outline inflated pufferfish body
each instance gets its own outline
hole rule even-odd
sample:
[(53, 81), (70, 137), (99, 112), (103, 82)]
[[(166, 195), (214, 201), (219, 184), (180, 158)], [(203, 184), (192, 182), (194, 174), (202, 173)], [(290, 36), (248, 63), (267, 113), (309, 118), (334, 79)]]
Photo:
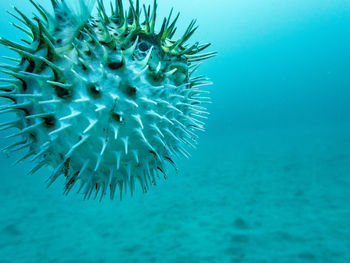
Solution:
[(172, 13), (164, 19), (159, 33), (155, 32), (157, 2), (152, 6), (140, 8), (139, 1), (135, 4), (130, 0), (130, 9), (126, 13), (121, 0), (112, 5), (112, 14), (108, 16), (102, 1), (98, 1), (97, 15), (92, 15), (93, 1), (79, 0), (79, 10), (74, 10), (63, 1), (51, 0), (54, 10), (53, 16), (36, 2), (30, 0), (40, 15), (30, 19), (16, 8), (14, 16), (27, 27), (15, 26), (29, 35), (30, 39), (24, 46), (1, 37), (0, 42), (19, 54), (21, 59), (16, 66), (3, 64), (4, 72), (13, 78), (4, 80), (9, 84), (1, 87), (1, 96), (8, 102), (0, 108), (1, 112), (15, 112), (18, 118), (2, 124), (3, 129), (16, 128), (20, 130), (9, 136), (21, 139), (4, 149), (9, 152), (24, 149), (30, 149), (18, 162), (28, 158), (37, 163), (30, 173), (34, 172), (46, 165), (53, 167), (53, 171), (47, 182), (50, 186), (61, 174), (66, 178), (64, 193), (68, 193), (76, 183), (80, 182), (79, 190), (88, 199), (94, 191), (95, 198), (100, 192), (101, 199), (108, 191), (112, 200), (118, 187), (121, 197), (123, 191), (133, 193), (136, 182), (145, 193), (159, 175), (166, 175), (166, 163), (175, 167), (174, 157), (182, 155), (188, 157), (187, 147), (194, 147), (197, 139), (196, 130), (203, 130), (204, 123), (200, 120), (206, 118), (206, 108), (202, 106), (209, 101), (200, 88), (208, 84), (207, 78), (190, 76), (197, 68), (196, 62), (214, 56), (215, 52), (198, 54), (210, 45), (196, 43), (190, 46), (185, 43), (196, 29), (194, 20), (180, 38), (172, 40), (178, 15), (172, 20)]

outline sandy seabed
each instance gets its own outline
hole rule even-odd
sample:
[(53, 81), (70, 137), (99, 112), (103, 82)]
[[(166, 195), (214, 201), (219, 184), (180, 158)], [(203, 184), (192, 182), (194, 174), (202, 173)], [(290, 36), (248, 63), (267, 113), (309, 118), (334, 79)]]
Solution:
[(350, 127), (320, 129), (316, 127), (289, 130), (266, 130), (234, 133), (218, 137), (205, 135), (190, 160), (182, 161), (179, 175), (169, 174), (167, 181), (162, 180), (145, 195), (138, 192), (132, 197), (127, 197), (122, 200), (83, 201), (81, 196), (72, 193), (67, 197), (62, 196), (62, 180), (55, 183), (53, 187), (46, 189), (45, 180), (50, 170), (44, 169), (32, 176), (25, 175), (31, 166), (29, 162), (15, 167), (8, 165), (16, 159), (1, 155), (0, 214), (0, 263), (143, 263), (154, 262), (187, 263), (209, 262), (286, 263), (303, 262), (350, 263)]

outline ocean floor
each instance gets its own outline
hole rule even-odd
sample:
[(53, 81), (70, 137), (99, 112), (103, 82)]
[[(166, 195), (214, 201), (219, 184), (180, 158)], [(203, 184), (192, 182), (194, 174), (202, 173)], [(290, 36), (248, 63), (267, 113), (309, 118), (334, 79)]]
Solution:
[(25, 175), (31, 166), (29, 162), (15, 167), (8, 165), (16, 159), (1, 155), (0, 214), (0, 263), (142, 263), (155, 262), (178, 263), (224, 263), (228, 262), (281, 263), (307, 262), (342, 263), (350, 262), (350, 128), (332, 129), (300, 128), (291, 130), (265, 130), (234, 133), (221, 136), (203, 136), (199, 146), (190, 160), (182, 161), (179, 174), (169, 174), (167, 181), (162, 180), (146, 194), (138, 193), (121, 201), (97, 200), (83, 201), (82, 197), (72, 192), (68, 197), (62, 197), (62, 181), (56, 182), (53, 187), (46, 189), (45, 180), (49, 171), (44, 169), (32, 176)]

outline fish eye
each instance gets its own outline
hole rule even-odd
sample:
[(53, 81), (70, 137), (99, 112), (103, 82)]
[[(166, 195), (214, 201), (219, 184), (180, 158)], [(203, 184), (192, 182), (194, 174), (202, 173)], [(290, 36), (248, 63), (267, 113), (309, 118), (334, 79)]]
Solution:
[(142, 52), (146, 52), (149, 48), (149, 47), (148, 43), (144, 42), (141, 42), (139, 45), (139, 50)]

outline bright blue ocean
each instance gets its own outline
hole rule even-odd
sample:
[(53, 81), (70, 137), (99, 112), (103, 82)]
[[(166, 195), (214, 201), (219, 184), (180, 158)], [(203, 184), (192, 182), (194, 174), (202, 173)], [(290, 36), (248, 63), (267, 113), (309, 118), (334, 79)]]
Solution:
[[(181, 12), (178, 29), (182, 33), (193, 17), (197, 19), (199, 28), (191, 41), (212, 42), (211, 51), (218, 50), (218, 56), (203, 63), (199, 72), (209, 76), (215, 84), (209, 88), (213, 102), (209, 107), (210, 114), (205, 133), (200, 134), (199, 146), (190, 159), (181, 161), (179, 174), (171, 173), (166, 181), (162, 180), (146, 194), (138, 193), (121, 201), (97, 200), (83, 201), (81, 196), (72, 192), (67, 198), (62, 195), (63, 178), (47, 189), (45, 181), (50, 171), (46, 168), (31, 176), (25, 175), (32, 166), (29, 161), (17, 166), (10, 166), (20, 155), (0, 155), (0, 263), (237, 263), (297, 263), (301, 262), (350, 263), (350, 15), (350, 2), (346, 0), (224, 0), (218, 1), (202, 0), (159, 1), (158, 24), (171, 8)], [(14, 4), (28, 15), (34, 10), (27, 0), (1, 0), (0, 5), (0, 35), (15, 41), (24, 35), (10, 25), (15, 19), (5, 12)], [(7, 146), (6, 132), (1, 132), (0, 148)], [(14, 55), (1, 45), (0, 56)], [(50, 8), (50, 0), (39, 0), (43, 6)], [(7, 115), (0, 115), (0, 122), (6, 121)], [(153, 1), (140, 1), (147, 4)]]

